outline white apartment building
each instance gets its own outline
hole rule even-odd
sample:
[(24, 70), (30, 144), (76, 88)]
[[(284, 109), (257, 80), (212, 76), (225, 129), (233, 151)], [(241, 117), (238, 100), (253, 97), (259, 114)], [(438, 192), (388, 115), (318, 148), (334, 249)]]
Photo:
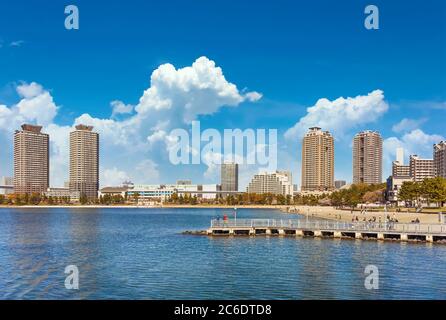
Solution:
[(419, 182), (420, 182), (427, 178), (434, 178), (435, 176), (435, 171), (434, 160), (432, 159), (425, 159), (421, 158), (416, 155), (411, 155), (410, 158), (410, 165), (409, 163), (410, 171), (410, 175), (414, 181)]
[(277, 171), (272, 173), (263, 172), (255, 175), (252, 179), (247, 188), (247, 193), (265, 194), (266, 193), (277, 194), (281, 194), (285, 196), (289, 195), (293, 195), (293, 189), (292, 177), (291, 172), (287, 171)]

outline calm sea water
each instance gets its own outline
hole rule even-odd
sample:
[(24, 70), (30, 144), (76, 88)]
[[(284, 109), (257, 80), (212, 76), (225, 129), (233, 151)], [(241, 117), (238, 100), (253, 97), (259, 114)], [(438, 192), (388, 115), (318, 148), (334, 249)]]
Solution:
[[(215, 238), (181, 235), (183, 230), (206, 229), (212, 217), (221, 216), (225, 210), (213, 209), (0, 209), (0, 299), (403, 299), (446, 299), (446, 245), (396, 243), (371, 241), (276, 237), (263, 237)], [(366, 290), (364, 284), (364, 268), (370, 264), (377, 265), (380, 273), (379, 290)], [(65, 290), (65, 266), (75, 264), (80, 272), (80, 290)], [(291, 218), (277, 211), (239, 209), (238, 218)]]

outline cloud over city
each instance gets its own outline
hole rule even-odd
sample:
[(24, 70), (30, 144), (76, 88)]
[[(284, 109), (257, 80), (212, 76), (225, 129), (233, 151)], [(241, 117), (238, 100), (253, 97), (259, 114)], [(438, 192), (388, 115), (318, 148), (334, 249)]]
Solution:
[(307, 108), (307, 113), (292, 127), (285, 132), (285, 139), (292, 140), (300, 139), (310, 127), (317, 126), (329, 131), (337, 138), (341, 138), (350, 130), (362, 125), (375, 122), (377, 120), (388, 111), (389, 107), (388, 103), (384, 99), (384, 92), (381, 90), (375, 90), (365, 95), (359, 95), (355, 97), (347, 97), (349, 98), (340, 97), (332, 101), (326, 98), (319, 99), (314, 106)]
[(429, 120), (426, 118), (417, 119), (413, 119), (403, 118), (401, 121), (396, 124), (392, 126), (392, 131), (397, 132), (395, 133), (409, 132), (413, 130), (417, 129), (423, 124)]
[[(157, 143), (164, 144), (164, 147), (157, 149), (166, 152), (170, 141), (167, 133), (172, 129), (186, 127), (194, 120), (203, 115), (211, 115), (223, 107), (236, 107), (245, 102), (254, 102), (262, 98), (262, 94), (254, 91), (240, 91), (236, 85), (226, 80), (222, 70), (215, 62), (203, 56), (199, 58), (190, 66), (176, 69), (172, 64), (162, 64), (151, 74), (149, 87), (143, 92), (137, 105), (133, 106), (117, 100), (111, 102), (112, 111), (109, 118), (98, 118), (93, 115), (85, 113), (74, 119), (73, 125), (81, 123), (94, 126), (101, 137), (101, 150), (108, 160), (109, 167), (101, 166), (103, 183), (116, 183), (113, 177), (138, 179), (143, 178), (148, 182), (159, 180), (159, 172), (157, 161), (162, 155), (152, 154), (148, 155), (151, 146)], [(12, 136), (12, 132), (25, 122), (40, 124), (44, 126), (44, 131), (50, 134), (51, 144), (51, 183), (57, 185), (62, 185), (68, 174), (68, 135), (73, 126), (61, 126), (53, 121), (61, 107), (56, 105), (50, 92), (41, 85), (35, 82), (19, 84), (16, 89), (21, 101), (12, 106), (0, 105), (0, 130), (8, 136)], [(137, 165), (131, 168), (117, 168), (120, 164), (126, 166), (118, 159), (128, 159), (130, 154)]]
[(405, 133), (400, 137), (393, 136), (385, 139), (383, 143), (383, 149), (384, 163), (388, 164), (395, 159), (396, 153), (396, 148), (400, 147), (405, 150), (406, 157), (412, 154), (427, 158), (432, 158), (432, 154), (433, 150), (432, 147), (434, 143), (437, 143), (445, 139), (445, 137), (441, 135), (435, 134), (429, 134), (420, 129), (416, 129), (409, 132)]

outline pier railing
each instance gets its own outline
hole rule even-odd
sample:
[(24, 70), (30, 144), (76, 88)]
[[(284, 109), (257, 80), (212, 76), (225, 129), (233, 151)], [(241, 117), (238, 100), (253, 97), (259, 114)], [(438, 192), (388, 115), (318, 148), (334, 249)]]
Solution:
[(446, 224), (440, 224), (405, 223), (381, 222), (348, 222), (324, 220), (312, 220), (308, 221), (304, 219), (230, 219), (228, 220), (214, 219), (211, 222), (211, 228), (274, 228), (293, 229), (330, 231), (357, 232), (384, 232), (409, 233), (418, 234), (416, 233), (431, 234), (446, 234)]

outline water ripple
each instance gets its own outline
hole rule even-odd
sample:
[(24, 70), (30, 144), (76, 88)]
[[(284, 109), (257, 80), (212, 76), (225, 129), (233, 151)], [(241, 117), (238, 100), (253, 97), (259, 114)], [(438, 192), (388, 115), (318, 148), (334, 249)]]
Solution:
[[(446, 246), (425, 244), (387, 243), (373, 241), (267, 237), (213, 238), (180, 235), (180, 231), (206, 228), (211, 218), (223, 213), (218, 209), (117, 209), (112, 208), (95, 210), (45, 209), (0, 209), (0, 299), (446, 299), (446, 273), (444, 269)], [(366, 290), (364, 286), (364, 268), (372, 263), (380, 269), (380, 290)], [(71, 264), (78, 266), (80, 273), (80, 290), (65, 290), (65, 267)], [(276, 211), (240, 209), (238, 215), (244, 218), (291, 218)]]

